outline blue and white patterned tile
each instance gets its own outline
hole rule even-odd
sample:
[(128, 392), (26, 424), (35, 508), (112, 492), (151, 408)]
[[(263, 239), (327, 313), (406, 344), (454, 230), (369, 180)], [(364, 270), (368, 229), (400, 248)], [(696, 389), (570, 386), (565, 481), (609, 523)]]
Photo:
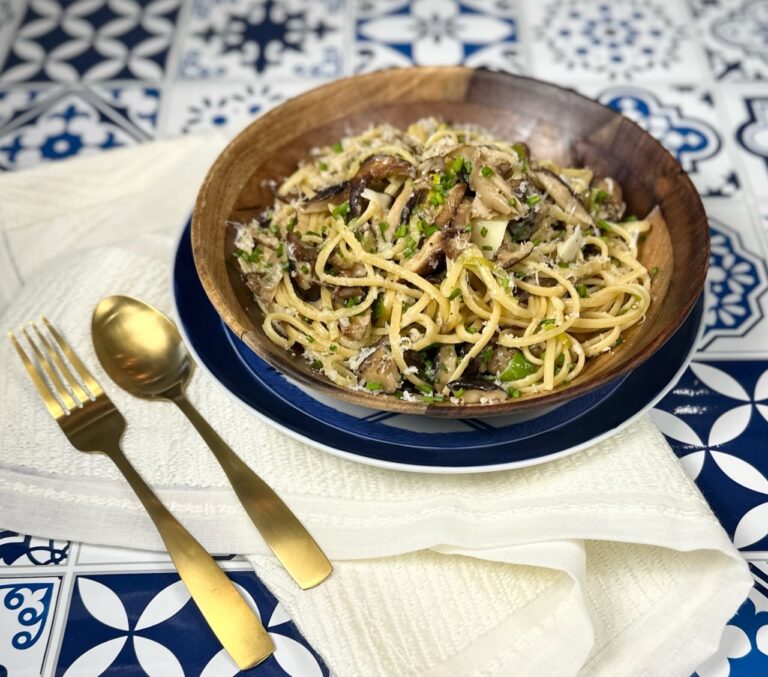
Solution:
[(686, 471), (695, 480), (736, 546), (744, 551), (768, 551), (768, 457), (765, 453), (765, 441), (768, 437), (768, 360), (713, 361), (698, 359), (693, 362), (680, 381), (652, 412), (653, 421), (665, 435)]
[(318, 85), (317, 80), (276, 80), (272, 82), (236, 83), (176, 83), (169, 93), (162, 125), (164, 134), (173, 135), (217, 130), (232, 135), (238, 132), (255, 118), (283, 101)]
[(764, 80), (768, 78), (768, 0), (691, 0), (691, 6), (699, 33), (700, 38), (704, 46), (711, 70), (716, 79), (731, 81)]
[(675, 157), (694, 182), (703, 197), (723, 197), (735, 195), (741, 187), (741, 180), (737, 173), (730, 145), (717, 129), (722, 126), (720, 107), (715, 94), (711, 91), (697, 86), (667, 85), (614, 85), (606, 87), (597, 83), (580, 87), (584, 92), (631, 119), (661, 142)]
[(383, 68), (413, 65), (452, 65), (459, 64), (518, 72), (526, 72), (525, 61), (518, 34), (519, 26), (514, 3), (507, 0), (418, 0), (411, 2), (400, 0), (368, 0), (359, 4), (355, 26), (355, 72), (366, 72)]
[(194, 0), (179, 63), (179, 76), (191, 79), (234, 79), (253, 80), (254, 76), (273, 78), (332, 78), (344, 74), (346, 35), (343, 0), (319, 0), (309, 3), (298, 0)]
[(67, 562), (71, 544), (67, 541), (38, 538), (6, 530), (0, 530), (0, 567), (41, 566), (64, 566)]
[(711, 249), (706, 288), (705, 330), (698, 349), (708, 354), (739, 356), (747, 355), (768, 356), (768, 271), (759, 233), (748, 208), (741, 201), (733, 200), (710, 199), (705, 201), (705, 207), (710, 218)]
[(768, 577), (764, 578), (767, 568), (765, 562), (757, 562), (750, 565), (756, 584), (749, 596), (725, 628), (718, 651), (697, 670), (698, 677), (754, 677), (768, 674), (768, 598), (761, 590), (768, 592), (764, 585)]
[(721, 86), (722, 98), (726, 106), (730, 126), (727, 132), (735, 140), (739, 159), (745, 169), (745, 174), (754, 197), (763, 200), (768, 199), (768, 83), (750, 83), (752, 84), (725, 85)]
[(55, 609), (61, 582), (60, 577), (32, 578), (0, 578), (0, 675), (41, 675), (53, 624)]
[(160, 89), (144, 85), (100, 85), (72, 89), (57, 87), (51, 89), (22, 88), (0, 91), (0, 169), (18, 169), (31, 166), (43, 161), (53, 161), (128, 145), (147, 140), (154, 135), (160, 103)]
[[(57, 662), (56, 674), (63, 675), (93, 674), (108, 671), (123, 674), (203, 675), (207, 677), (228, 677), (240, 672), (212, 634), (176, 573), (120, 573), (116, 574), (78, 574), (75, 579), (66, 626)], [(253, 670), (241, 673), (259, 675), (300, 675), (304, 677), (320, 677), (329, 673), (320, 658), (308, 646), (280, 606), (250, 571), (229, 574), (250, 606), (259, 614), (276, 647), (274, 655)]]
[(28, 82), (43, 81), (66, 82), (121, 79), (160, 80), (163, 76), (174, 33), (180, 0), (80, 0), (72, 2), (59, 2), (55, 0), (37, 0), (29, 3), (0, 70), (0, 82)]
[(703, 55), (691, 29), (691, 15), (683, 0), (627, 0), (621, 3), (604, 0), (544, 0), (543, 2), (526, 4), (535, 55), (532, 67), (534, 76), (570, 85), (575, 79), (594, 80), (605, 82), (637, 81), (668, 82), (699, 82), (702, 75)]

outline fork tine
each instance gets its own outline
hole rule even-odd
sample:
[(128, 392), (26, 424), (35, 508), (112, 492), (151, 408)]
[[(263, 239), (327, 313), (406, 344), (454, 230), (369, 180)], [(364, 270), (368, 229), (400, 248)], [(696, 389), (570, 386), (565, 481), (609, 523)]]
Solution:
[(51, 358), (59, 373), (69, 386), (80, 404), (84, 404), (90, 400), (90, 398), (81, 385), (79, 381), (71, 372), (67, 365), (61, 358), (58, 351), (53, 347), (46, 337), (41, 331), (37, 325), (30, 323), (30, 325), (35, 331), (43, 347), (49, 358)]
[(8, 334), (10, 341), (15, 348), (30, 377), (42, 398), (50, 414), (57, 420), (65, 416), (65, 412), (39, 372), (37, 367), (28, 356), (13, 333), (9, 331)]
[(93, 397), (98, 397), (104, 392), (94, 377), (77, 356), (66, 341), (44, 316), (41, 319), (61, 350), (80, 376)]
[(22, 331), (32, 349), (34, 355), (53, 385), (58, 396), (64, 404), (65, 408), (71, 411), (78, 406), (73, 399), (70, 393), (66, 387), (62, 382), (46, 356), (42, 353), (28, 332), (25, 327)]

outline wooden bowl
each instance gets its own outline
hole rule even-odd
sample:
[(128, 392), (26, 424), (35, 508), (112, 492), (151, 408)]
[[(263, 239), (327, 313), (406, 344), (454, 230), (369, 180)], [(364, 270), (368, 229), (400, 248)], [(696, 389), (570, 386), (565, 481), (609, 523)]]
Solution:
[[(708, 225), (700, 198), (681, 166), (657, 141), (631, 121), (612, 110), (570, 90), (528, 78), (461, 67), (426, 67), (384, 71), (335, 81), (286, 102), (255, 120), (226, 147), (210, 170), (198, 196), (192, 222), (192, 243), (196, 267), (207, 295), (225, 322), (257, 355), (288, 376), (332, 397), (374, 409), (452, 417), (495, 415), (549, 405), (582, 395), (638, 367), (680, 327), (703, 288), (709, 254)], [(668, 228), (654, 228), (641, 248), (640, 259), (645, 266), (660, 268), (652, 287), (652, 302), (645, 322), (628, 330), (621, 348), (595, 358), (568, 386), (492, 405), (425, 404), (341, 388), (311, 370), (305, 361), (271, 343), (262, 330), (262, 314), (242, 281), (234, 256), (233, 229), (224, 227), (228, 220), (245, 221), (273, 202), (272, 186), (291, 173), (313, 147), (335, 143), (342, 136), (359, 133), (370, 125), (384, 122), (403, 128), (415, 120), (432, 114), (449, 122), (477, 124), (503, 138), (527, 142), (535, 159), (551, 159), (563, 165), (588, 165), (601, 175), (609, 175), (621, 183), (629, 213), (643, 215), (659, 204)]]

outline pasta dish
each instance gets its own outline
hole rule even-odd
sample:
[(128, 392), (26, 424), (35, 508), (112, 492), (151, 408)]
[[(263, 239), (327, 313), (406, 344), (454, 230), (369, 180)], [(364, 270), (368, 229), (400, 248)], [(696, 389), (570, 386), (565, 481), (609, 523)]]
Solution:
[(643, 321), (651, 300), (650, 289), (655, 270), (648, 270), (638, 261), (638, 248), (654, 219), (626, 216), (621, 187), (609, 177), (597, 177), (591, 169), (564, 167), (531, 156), (526, 144), (504, 141), (477, 127), (449, 125), (427, 117), (402, 130), (384, 124), (316, 150), (277, 188), (275, 200), (250, 222), (234, 224), (236, 255), (244, 280), (264, 313), (263, 329), (272, 342), (306, 359), (313, 369), (342, 387), (427, 402), (490, 403), (563, 387), (582, 372), (590, 359), (621, 346), (624, 330)]

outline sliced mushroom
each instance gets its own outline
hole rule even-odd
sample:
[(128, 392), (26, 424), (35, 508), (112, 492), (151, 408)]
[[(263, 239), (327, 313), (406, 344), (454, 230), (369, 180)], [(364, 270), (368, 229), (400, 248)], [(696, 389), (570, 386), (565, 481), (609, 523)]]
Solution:
[[(470, 178), (470, 185), (474, 190), (480, 200), (486, 207), (502, 215), (508, 215), (513, 211), (510, 202), (512, 196), (512, 191), (509, 185), (496, 171), (489, 177), (485, 177), (482, 172), (483, 166), (482, 161), (479, 159), (474, 163)], [(480, 205), (472, 205), (477, 211), (481, 211)]]
[(454, 345), (447, 344), (440, 347), (437, 354), (435, 369), (436, 369), (435, 378), (435, 389), (438, 393), (446, 386), (451, 375), (456, 369), (458, 362), (457, 354)]
[(319, 190), (311, 197), (306, 198), (302, 201), (304, 213), (314, 213), (327, 211), (328, 205), (332, 202), (332, 198), (337, 197), (336, 202), (342, 202), (347, 199), (350, 185), (347, 180), (338, 184), (325, 187)]
[(451, 222), (461, 203), (467, 188), (467, 185), (463, 183), (458, 183), (451, 188), (447, 193), (444, 203), (435, 216), (433, 223), (441, 228), (447, 225)]
[(395, 175), (399, 176), (404, 175), (413, 177), (416, 173), (412, 164), (401, 158), (389, 155), (375, 155), (368, 158), (361, 166), (350, 182), (350, 193), (349, 198), (350, 212), (353, 217), (359, 216), (362, 212), (363, 199), (362, 192), (374, 181)]
[(600, 204), (597, 213), (597, 217), (611, 221), (620, 221), (623, 217), (626, 205), (623, 200), (622, 190), (618, 182), (609, 177), (606, 177), (596, 182), (594, 188), (599, 191), (602, 191), (608, 195)]
[(273, 263), (262, 273), (249, 273), (244, 276), (245, 283), (255, 296), (268, 303), (273, 300), (277, 289), (282, 278), (282, 270), (279, 263)]
[(533, 171), (532, 173), (536, 181), (550, 196), (554, 201), (563, 211), (572, 216), (585, 225), (593, 225), (593, 221), (589, 213), (579, 199), (575, 196), (567, 185), (555, 174), (549, 170), (544, 168)]
[(279, 246), (280, 242), (278, 238), (269, 232), (261, 230), (251, 232), (254, 242), (262, 246), (276, 251)]
[(444, 245), (446, 238), (445, 231), (438, 231), (427, 238), (413, 257), (402, 262), (401, 265), (406, 269), (419, 275), (423, 275), (433, 271), (439, 263), (440, 257), (444, 252)]
[(368, 357), (360, 364), (359, 371), (360, 376), (368, 383), (375, 382), (380, 383), (382, 387), (382, 391), (388, 394), (394, 393), (397, 389), (401, 380), (399, 371), (389, 348), (385, 346), (380, 346)]
[(489, 404), (506, 400), (508, 397), (507, 393), (503, 390), (495, 387), (493, 390), (487, 391), (476, 389), (466, 389), (461, 398), (464, 404), (473, 404), (480, 403)]
[(460, 203), (455, 213), (451, 222), (451, 226), (458, 229), (464, 229), (470, 222), (471, 218), (472, 204), (473, 204), (471, 199), (465, 197)]
[(349, 322), (339, 326), (342, 333), (348, 340), (356, 342), (360, 342), (366, 337), (370, 330), (371, 324), (371, 315), (370, 311), (348, 318)]
[(301, 290), (308, 290), (318, 282), (314, 272), (314, 268), (318, 253), (317, 249), (304, 243), (295, 232), (287, 233), (286, 239), (287, 243), (287, 255), (293, 266), (294, 273), (293, 277)]
[(443, 248), (447, 257), (453, 260), (457, 259), (470, 245), (471, 239), (471, 234), (463, 227), (459, 229), (452, 228), (444, 230), (445, 238)]
[(363, 264), (357, 261), (353, 261), (342, 257), (340, 254), (337, 253), (330, 257), (329, 262), (336, 270), (344, 274), (348, 277), (366, 277), (366, 270)]
[(497, 375), (505, 371), (514, 356), (518, 351), (517, 349), (497, 345), (494, 350), (493, 354), (486, 364), (488, 372)]
[(486, 392), (490, 392), (499, 389), (499, 387), (494, 381), (477, 378), (466, 378), (462, 377), (448, 383), (447, 386), (452, 390), (466, 389), (464, 390), (472, 389)]
[(504, 269), (508, 269), (528, 257), (534, 251), (534, 246), (532, 242), (524, 242), (520, 247), (513, 251), (509, 247), (503, 246), (496, 252), (496, 263)]
[(362, 300), (365, 295), (363, 288), (354, 286), (336, 286), (332, 294), (333, 300), (342, 302), (340, 304), (345, 304), (347, 300), (357, 298)]

